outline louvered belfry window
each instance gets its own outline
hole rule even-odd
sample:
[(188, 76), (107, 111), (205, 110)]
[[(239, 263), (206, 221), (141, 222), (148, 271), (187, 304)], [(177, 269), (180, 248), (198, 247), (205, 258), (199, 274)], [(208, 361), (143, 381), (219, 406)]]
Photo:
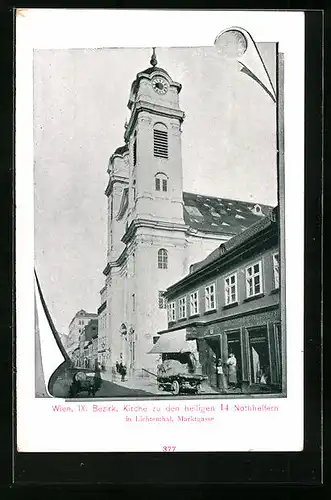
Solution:
[(153, 132), (154, 136), (154, 156), (157, 157), (168, 159), (168, 133), (167, 128), (164, 124), (159, 123), (154, 126)]

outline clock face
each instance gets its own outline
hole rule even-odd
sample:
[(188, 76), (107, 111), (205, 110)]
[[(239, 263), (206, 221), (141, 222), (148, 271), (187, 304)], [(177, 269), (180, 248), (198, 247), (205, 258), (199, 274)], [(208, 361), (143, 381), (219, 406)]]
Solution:
[(159, 94), (165, 94), (168, 90), (168, 84), (166, 80), (160, 77), (157, 77), (153, 79), (152, 84), (154, 91), (158, 93)]

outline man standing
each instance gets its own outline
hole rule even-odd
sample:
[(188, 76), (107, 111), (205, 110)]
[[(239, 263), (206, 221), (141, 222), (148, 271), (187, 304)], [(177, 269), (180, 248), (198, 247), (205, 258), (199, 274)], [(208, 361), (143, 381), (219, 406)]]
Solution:
[(228, 371), (228, 380), (229, 386), (234, 387), (237, 385), (237, 361), (234, 354), (230, 352), (230, 355), (227, 361)]

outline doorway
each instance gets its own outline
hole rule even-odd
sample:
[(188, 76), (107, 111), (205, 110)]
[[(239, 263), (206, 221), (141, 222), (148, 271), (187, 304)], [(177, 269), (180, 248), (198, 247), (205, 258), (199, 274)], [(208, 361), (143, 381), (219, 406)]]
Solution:
[(251, 382), (257, 384), (270, 384), (270, 361), (268, 339), (267, 327), (265, 326), (249, 330), (250, 361), (251, 375)]
[(241, 341), (240, 330), (237, 330), (229, 332), (225, 332), (227, 341), (227, 348), (228, 352), (227, 356), (229, 357), (231, 353), (235, 356), (237, 363), (236, 368), (237, 366), (237, 379), (238, 383), (242, 383), (242, 354)]
[(217, 376), (216, 369), (217, 361), (220, 356), (220, 339), (219, 335), (216, 336), (206, 337), (200, 340), (198, 348), (199, 350), (199, 360), (202, 367), (202, 374), (207, 375), (209, 383), (212, 388), (217, 389)]

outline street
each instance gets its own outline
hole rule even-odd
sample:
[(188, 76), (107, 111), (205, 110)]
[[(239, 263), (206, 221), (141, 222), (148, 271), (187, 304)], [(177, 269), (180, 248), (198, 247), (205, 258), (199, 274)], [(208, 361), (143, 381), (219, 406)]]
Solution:
[[(103, 379), (101, 387), (95, 396), (96, 398), (103, 397), (124, 397), (129, 396), (127, 397), (142, 396), (153, 396), (153, 394), (139, 389), (132, 389), (121, 386)], [(82, 396), (84, 398), (84, 392)]]
[[(127, 388), (109, 381), (103, 380), (100, 388), (94, 397), (98, 398), (102, 397), (106, 398), (113, 397), (124, 397), (147, 396), (153, 396), (153, 393), (148, 392), (140, 389), (135, 389)], [(59, 377), (55, 383), (53, 388), (52, 395), (55, 397), (68, 398), (68, 394), (69, 388), (68, 383), (63, 377)], [(74, 398), (84, 398), (89, 397), (86, 391), (77, 394)]]

